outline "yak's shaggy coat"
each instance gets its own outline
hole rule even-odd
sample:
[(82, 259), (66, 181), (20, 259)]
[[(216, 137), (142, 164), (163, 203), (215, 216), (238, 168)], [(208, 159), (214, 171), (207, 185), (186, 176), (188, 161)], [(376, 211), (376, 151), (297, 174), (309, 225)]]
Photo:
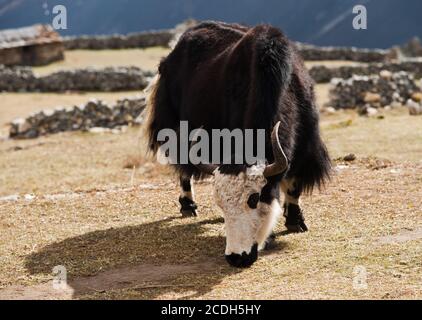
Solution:
[[(329, 175), (330, 161), (325, 147), (320, 138), (318, 123), (318, 113), (314, 101), (313, 84), (293, 44), (276, 28), (266, 25), (261, 25), (251, 28), (236, 24), (227, 24), (218, 22), (204, 22), (186, 31), (172, 52), (160, 63), (158, 81), (150, 100), (151, 106), (148, 128), (150, 149), (156, 152), (160, 145), (156, 138), (161, 129), (171, 128), (177, 131), (181, 121), (188, 121), (191, 130), (202, 126), (205, 130), (218, 129), (265, 129), (267, 133), (266, 142), (266, 159), (272, 163), (273, 157), (270, 139), (271, 130), (277, 121), (281, 121), (279, 133), (280, 141), (290, 165), (285, 177), (295, 179), (297, 188), (303, 191), (310, 191), (315, 185), (320, 186)], [(202, 175), (194, 165), (176, 165), (177, 169), (186, 176)], [(219, 169), (227, 173), (237, 173), (245, 168), (241, 166), (224, 166)]]

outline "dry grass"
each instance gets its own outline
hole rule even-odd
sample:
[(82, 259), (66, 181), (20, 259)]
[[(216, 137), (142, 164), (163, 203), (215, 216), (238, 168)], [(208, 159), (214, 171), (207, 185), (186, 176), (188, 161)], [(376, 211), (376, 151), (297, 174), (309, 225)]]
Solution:
[[(1, 144), (0, 155), (1, 180), (0, 195), (34, 193), (40, 196), (35, 201), (0, 202), (0, 258), (0, 286), (29, 285), (44, 298), (56, 298), (51, 293), (43, 295), (39, 285), (50, 280), (52, 267), (59, 264), (67, 266), (72, 293), (65, 297), (96, 299), (159, 298), (215, 298), (219, 299), (246, 298), (276, 299), (281, 298), (422, 298), (421, 238), (411, 238), (404, 242), (379, 243), (381, 239), (421, 228), (422, 208), (421, 176), (422, 166), (419, 161), (421, 149), (417, 118), (411, 118), (403, 112), (394, 111), (383, 120), (354, 118), (350, 126), (332, 126), (353, 116), (346, 112), (322, 118), (323, 133), (334, 158), (354, 151), (359, 159), (341, 168), (325, 191), (302, 199), (311, 232), (299, 235), (284, 235), (282, 223), (278, 226), (277, 249), (264, 253), (250, 270), (236, 270), (227, 266), (223, 257), (224, 245), (223, 226), (219, 211), (213, 202), (210, 182), (200, 183), (196, 188), (200, 210), (199, 219), (179, 219), (177, 179), (166, 169), (139, 156), (138, 129), (132, 129), (121, 135), (101, 135), (74, 133), (51, 136), (32, 141), (6, 141)], [(129, 280), (97, 283), (105, 271), (123, 276), (133, 268), (137, 270), (156, 270), (158, 274), (138, 274)], [(353, 269), (361, 265), (368, 270), (368, 290), (353, 290)], [(362, 159), (375, 154), (391, 160), (375, 170), (376, 159)], [(132, 170), (123, 169), (130, 165), (138, 166), (131, 185)], [(93, 288), (81, 286), (85, 278), (95, 283)], [(413, 143), (405, 144), (398, 141), (404, 137)], [(42, 195), (68, 193), (54, 198)], [(400, 153), (395, 152), (397, 144), (401, 145)], [(17, 145), (25, 148), (14, 152)], [(371, 136), (365, 138), (363, 131)]]
[(401, 162), (411, 161), (414, 162), (420, 162), (422, 158), (422, 122), (420, 117), (409, 117), (407, 108), (403, 108), (383, 113), (384, 119), (361, 117), (357, 115), (355, 111), (345, 111), (329, 116), (324, 116), (321, 123), (323, 134), (332, 155), (335, 158), (351, 153), (355, 153), (358, 157), (375, 156)]
[(96, 67), (98, 68), (112, 66), (137, 66), (144, 70), (152, 71), (156, 70), (159, 61), (168, 54), (169, 49), (158, 47), (142, 49), (105, 50), (81, 50), (65, 51), (65, 60), (42, 67), (36, 67), (32, 70), (38, 75), (43, 75), (65, 69), (69, 69), (91, 67)]
[[(182, 219), (178, 218), (177, 187), (175, 180), (163, 176), (164, 183), (154, 185), (160, 189), (145, 187), (98, 194), (86, 192), (76, 199), (71, 197), (53, 200), (42, 199), (31, 202), (1, 203), (0, 208), (2, 218), (0, 281), (2, 286), (19, 285), (31, 285), (51, 280), (51, 270), (56, 265), (66, 265), (68, 272), (70, 285), (74, 290), (74, 298), (214, 298), (220, 299), (247, 298), (277, 299), (288, 298), (420, 298), (422, 294), (420, 274), (422, 270), (420, 238), (402, 243), (381, 244), (379, 238), (419, 228), (422, 215), (421, 209), (420, 178), (414, 173), (422, 167), (395, 165), (377, 172), (358, 165), (352, 165), (341, 170), (327, 190), (303, 201), (311, 231), (300, 235), (284, 235), (282, 225), (278, 227), (277, 249), (265, 253), (250, 270), (238, 270), (228, 267), (223, 259), (224, 244), (222, 220), (212, 200), (210, 183), (199, 184), (197, 191), (201, 212), (199, 219)], [(161, 270), (167, 276), (163, 279), (139, 274), (137, 280), (121, 285), (118, 289), (82, 290), (76, 284), (81, 277), (100, 275), (107, 270), (120, 270), (123, 274), (128, 266), (168, 267), (171, 273)], [(353, 271), (356, 266), (364, 266), (368, 272), (368, 290), (353, 290)], [(173, 266), (198, 266), (207, 263), (209, 267), (193, 272), (174, 272)], [(132, 289), (141, 286), (145, 289)]]
[[(384, 113), (384, 120), (359, 117), (353, 112), (338, 112), (333, 115), (322, 115), (322, 134), (334, 159), (354, 152), (358, 159), (350, 163), (339, 162), (333, 179), (324, 191), (302, 199), (310, 232), (298, 235), (285, 233), (282, 219), (277, 229), (277, 244), (274, 250), (262, 253), (260, 258), (252, 268), (245, 270), (231, 269), (224, 260), (224, 231), (220, 212), (213, 202), (211, 180), (195, 185), (200, 214), (198, 218), (180, 219), (179, 214), (177, 178), (167, 169), (145, 157), (138, 129), (132, 128), (121, 134), (64, 133), (27, 141), (0, 141), (0, 197), (15, 194), (37, 194), (36, 200), (0, 201), (0, 289), (0, 298), (17, 297), (95, 299), (179, 299), (183, 298), (248, 299), (310, 298), (345, 299), (422, 299), (422, 242), (421, 238), (422, 222), (422, 123), (420, 117), (409, 117), (404, 109)], [(67, 105), (86, 101), (89, 95), (74, 95), (14, 94), (5, 96), (0, 110), (3, 123), (36, 109), (61, 104)], [(67, 267), (69, 290), (63, 294), (51, 289), (52, 267), (62, 265)], [(362, 265), (367, 271), (367, 290), (353, 289), (354, 269)], [(327, 86), (316, 86), (319, 105), (327, 98)]]

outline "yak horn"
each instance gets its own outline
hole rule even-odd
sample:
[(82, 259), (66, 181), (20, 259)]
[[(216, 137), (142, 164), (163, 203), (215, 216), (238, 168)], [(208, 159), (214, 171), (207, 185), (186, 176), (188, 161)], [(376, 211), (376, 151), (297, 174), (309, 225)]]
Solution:
[[(218, 165), (212, 164), (200, 163), (194, 166), (202, 172), (210, 175), (214, 175), (214, 171), (218, 168)], [(197, 142), (199, 134), (199, 129), (200, 129), (204, 128), (202, 127), (200, 128), (199, 128), (193, 138), (191, 145), (191, 147), (195, 145)]]
[(288, 161), (286, 156), (281, 146), (279, 139), (279, 127), (281, 122), (279, 120), (273, 129), (271, 136), (271, 142), (273, 151), (274, 159), (274, 163), (267, 165), (263, 173), (265, 177), (269, 177), (277, 175), (284, 172), (288, 166)]

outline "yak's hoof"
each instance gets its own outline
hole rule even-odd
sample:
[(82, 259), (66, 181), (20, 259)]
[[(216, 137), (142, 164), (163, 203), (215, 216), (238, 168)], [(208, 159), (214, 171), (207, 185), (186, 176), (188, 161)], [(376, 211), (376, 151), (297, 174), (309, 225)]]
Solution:
[(263, 250), (271, 250), (275, 248), (276, 246), (276, 236), (273, 232), (265, 241), (263, 248)]
[(299, 206), (295, 204), (288, 204), (288, 206), (285, 205), (285, 211), (286, 221), (285, 225), (287, 229), (289, 232), (298, 233), (309, 231), (305, 223), (305, 221), (303, 213)]
[(182, 215), (182, 217), (196, 217), (197, 215), (197, 211), (196, 213), (197, 206), (194, 201), (186, 197), (180, 197), (179, 199), (179, 203), (180, 203), (182, 207), (180, 211)]
[(287, 224), (285, 225), (288, 231), (294, 233), (301, 233), (306, 232), (309, 230), (304, 222), (300, 222), (299, 224)]
[(188, 217), (197, 217), (197, 214), (195, 209), (185, 209), (187, 210), (181, 209), (180, 211), (182, 215), (183, 218)]

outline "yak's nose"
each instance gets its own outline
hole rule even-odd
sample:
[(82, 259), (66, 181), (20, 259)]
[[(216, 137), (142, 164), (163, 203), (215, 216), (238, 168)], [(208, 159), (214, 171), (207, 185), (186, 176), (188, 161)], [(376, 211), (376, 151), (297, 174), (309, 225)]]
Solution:
[(231, 266), (239, 268), (245, 268), (249, 267), (257, 260), (258, 254), (258, 245), (254, 244), (249, 254), (248, 255), (245, 251), (241, 254), (237, 254), (233, 253), (225, 256), (227, 261)]

